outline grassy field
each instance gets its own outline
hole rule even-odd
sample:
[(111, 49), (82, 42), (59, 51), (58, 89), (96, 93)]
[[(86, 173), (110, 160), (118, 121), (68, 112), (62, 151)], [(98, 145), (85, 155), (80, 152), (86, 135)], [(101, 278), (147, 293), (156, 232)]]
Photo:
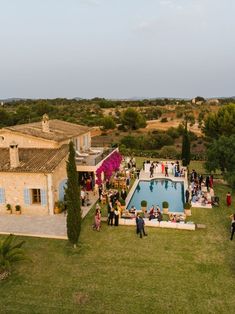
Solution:
[(225, 207), (225, 195), (227, 191), (227, 187), (217, 185), (215, 189), (221, 200), (221, 207), (211, 209), (193, 209), (193, 221), (206, 224), (207, 228), (194, 231), (171, 230), (147, 228), (148, 236), (141, 239), (137, 237), (133, 227), (110, 227), (103, 223), (101, 232), (92, 231), (91, 226), (93, 219), (93, 212), (89, 213), (83, 224), (79, 248), (75, 251), (68, 245), (67, 241), (32, 238), (25, 238), (26, 242), (25, 249), (32, 262), (21, 262), (14, 270), (11, 277), (6, 281), (0, 283), (0, 313), (120, 313), (234, 313), (235, 303), (234, 293), (235, 267), (235, 241), (229, 241), (229, 214), (233, 211)]

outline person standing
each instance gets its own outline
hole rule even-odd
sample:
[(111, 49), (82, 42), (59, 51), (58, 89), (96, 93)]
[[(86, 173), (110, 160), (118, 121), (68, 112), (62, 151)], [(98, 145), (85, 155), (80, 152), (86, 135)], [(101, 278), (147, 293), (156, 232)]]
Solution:
[(190, 194), (188, 189), (186, 189), (185, 194), (185, 200), (187, 204), (189, 202), (189, 198)]
[(113, 225), (114, 213), (114, 209), (115, 208), (111, 207), (108, 218), (108, 225), (114, 226)]
[(153, 176), (154, 170), (154, 165), (155, 164), (151, 163), (150, 170), (150, 178), (154, 177)]
[(136, 232), (137, 236), (139, 234), (138, 221), (140, 216), (139, 212), (136, 216)]
[(101, 223), (101, 212), (99, 207), (96, 208), (95, 218), (95, 222), (93, 228), (95, 230), (100, 231)]
[(130, 178), (128, 176), (126, 179), (126, 188), (129, 189), (130, 187)]
[(145, 233), (144, 227), (145, 223), (143, 218), (141, 217), (143, 216), (139, 216), (137, 224), (138, 224), (138, 230), (140, 234), (140, 238), (142, 238), (143, 235), (146, 236), (148, 235)]
[(231, 206), (232, 202), (232, 198), (230, 192), (228, 192), (226, 196), (226, 202), (228, 207)]
[(234, 232), (235, 234), (235, 214), (232, 214), (230, 217), (232, 221), (231, 224), (231, 235), (230, 240), (233, 240)]
[(203, 182), (203, 176), (201, 175), (199, 175), (199, 187), (201, 191), (201, 186)]
[(206, 178), (205, 186), (206, 184), (207, 191), (209, 191), (210, 179), (208, 175)]
[(209, 184), (210, 188), (213, 188), (213, 184), (214, 178), (213, 180), (213, 175), (210, 175), (209, 180)]
[(157, 207), (157, 219), (160, 223), (163, 219), (163, 217), (159, 207)]
[(85, 190), (83, 187), (81, 190), (81, 202), (82, 204), (80, 205), (85, 206)]
[(166, 161), (165, 170), (165, 177), (166, 177), (170, 176), (168, 174), (168, 165)]
[(136, 175), (137, 179), (139, 179), (140, 171), (141, 170), (137, 168), (136, 171)]
[(101, 184), (98, 188), (99, 200), (100, 202), (102, 198), (102, 194), (103, 190)]
[(126, 191), (124, 188), (122, 188), (121, 193), (121, 197), (124, 201), (125, 200), (127, 196), (127, 192)]
[(117, 206), (114, 211), (114, 225), (117, 226), (119, 225), (119, 212)]

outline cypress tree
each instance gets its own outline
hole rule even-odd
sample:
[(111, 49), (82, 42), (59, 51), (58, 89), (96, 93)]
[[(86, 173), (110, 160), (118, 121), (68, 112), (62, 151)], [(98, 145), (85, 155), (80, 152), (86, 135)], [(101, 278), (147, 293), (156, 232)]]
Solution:
[(76, 168), (75, 157), (75, 152), (73, 142), (69, 142), (69, 155), (66, 168), (67, 170), (67, 178), (68, 178), (66, 191), (65, 192), (66, 201), (67, 205), (67, 233), (69, 241), (76, 247), (81, 229), (81, 219), (80, 196), (80, 189), (78, 183), (78, 176)]
[(183, 135), (182, 146), (182, 162), (183, 166), (188, 166), (190, 162), (191, 157), (190, 148), (190, 143), (189, 134), (187, 128), (187, 123), (186, 121), (184, 133)]

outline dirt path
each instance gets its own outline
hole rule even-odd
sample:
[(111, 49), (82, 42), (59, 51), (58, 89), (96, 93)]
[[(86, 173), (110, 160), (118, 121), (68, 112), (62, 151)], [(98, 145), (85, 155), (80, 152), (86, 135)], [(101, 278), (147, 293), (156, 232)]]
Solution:
[[(181, 119), (176, 119), (165, 122), (160, 122), (160, 120), (151, 120), (147, 121), (146, 120), (147, 124), (146, 128), (139, 129), (142, 131), (140, 132), (146, 133), (150, 131), (157, 130), (155, 129), (162, 131), (166, 131), (171, 127), (178, 127), (179, 125), (182, 121)], [(189, 125), (189, 130), (195, 133), (196, 135), (201, 136), (202, 134), (201, 129), (198, 128), (198, 123), (195, 123), (191, 128)], [(100, 127), (96, 126), (98, 127), (93, 127), (91, 133), (91, 137), (100, 136), (102, 132), (101, 133)], [(110, 131), (107, 133), (111, 133), (114, 131)]]

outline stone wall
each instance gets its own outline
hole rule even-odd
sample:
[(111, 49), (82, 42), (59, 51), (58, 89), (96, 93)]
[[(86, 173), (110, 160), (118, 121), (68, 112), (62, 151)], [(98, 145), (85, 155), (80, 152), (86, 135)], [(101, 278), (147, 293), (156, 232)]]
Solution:
[(7, 173), (2, 172), (0, 176), (0, 188), (4, 188), (5, 192), (5, 204), (0, 204), (0, 213), (5, 215), (6, 211), (6, 204), (10, 203), (13, 209), (13, 214), (15, 211), (15, 205), (20, 205), (22, 210), (22, 214), (39, 215), (47, 215), (49, 211), (48, 202), (44, 207), (40, 204), (32, 204), (26, 205), (24, 199), (24, 189), (42, 189), (47, 191), (47, 178), (45, 174), (29, 173), (11, 173), (7, 172)]
[(40, 138), (33, 137), (28, 135), (23, 135), (8, 131), (0, 131), (0, 147), (9, 147), (9, 146), (13, 141), (17, 143), (20, 149), (21, 148), (58, 148), (59, 144), (53, 141), (47, 140)]
[(59, 186), (62, 181), (66, 179), (67, 179), (66, 164), (66, 160), (63, 160), (53, 173), (52, 176), (52, 186), (54, 202), (58, 201), (59, 199)]

